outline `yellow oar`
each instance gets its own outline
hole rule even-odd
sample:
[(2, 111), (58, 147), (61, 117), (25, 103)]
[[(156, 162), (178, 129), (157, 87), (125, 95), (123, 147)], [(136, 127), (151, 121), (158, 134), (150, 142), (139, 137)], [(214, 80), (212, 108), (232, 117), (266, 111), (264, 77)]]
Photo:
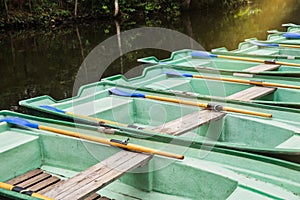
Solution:
[(91, 136), (79, 133), (51, 127), (35, 124), (21, 118), (13, 117), (8, 117), (10, 118), (5, 118), (0, 120), (1, 121), (21, 126), (23, 126), (53, 132), (64, 135), (72, 137), (84, 139), (90, 141), (96, 142), (109, 145), (118, 147), (134, 151), (163, 156), (179, 159), (184, 159), (184, 156), (182, 155), (175, 154), (162, 151), (138, 145), (132, 144), (125, 142), (113, 139), (110, 140), (105, 138)]
[(14, 186), (6, 183), (0, 182), (0, 188), (7, 190), (13, 191), (24, 194), (30, 196), (41, 199), (46, 200), (53, 200), (55, 199), (51, 198), (45, 196), (26, 189), (18, 186)]
[(197, 78), (213, 80), (219, 80), (223, 81), (241, 83), (246, 84), (250, 84), (263, 86), (276, 87), (288, 88), (295, 89), (300, 89), (300, 86), (290, 85), (274, 83), (260, 81), (250, 80), (236, 79), (232, 78), (220, 77), (207, 76), (201, 75), (183, 74), (177, 73), (167, 73), (167, 75), (172, 76), (181, 76), (186, 77)]
[(202, 57), (220, 58), (236, 60), (252, 62), (264, 63), (269, 64), (274, 64), (290, 66), (296, 67), (300, 67), (300, 64), (296, 63), (292, 63), (276, 61), (270, 61), (259, 59), (243, 57), (232, 56), (224, 55), (220, 55), (212, 54), (207, 52), (201, 51), (193, 51), (191, 54), (192, 56), (197, 57)]
[(223, 106), (221, 105), (215, 105), (207, 103), (204, 103), (189, 101), (182, 100), (171, 98), (157, 96), (147, 95), (139, 93), (128, 93), (114, 88), (109, 91), (113, 94), (121, 96), (131, 97), (135, 97), (152, 99), (162, 101), (171, 102), (175, 103), (188, 105), (206, 108), (215, 110), (216, 111), (226, 111), (239, 113), (253, 115), (258, 116), (271, 118), (272, 116), (272, 114), (270, 114), (259, 112), (252, 111)]

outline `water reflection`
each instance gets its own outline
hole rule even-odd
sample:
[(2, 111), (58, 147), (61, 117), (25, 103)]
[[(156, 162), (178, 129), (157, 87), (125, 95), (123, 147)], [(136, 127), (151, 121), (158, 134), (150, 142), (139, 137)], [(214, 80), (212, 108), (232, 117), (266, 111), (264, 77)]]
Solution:
[[(225, 46), (229, 49), (233, 49), (237, 48), (238, 43), (247, 38), (256, 37), (263, 40), (267, 35), (266, 31), (272, 29), (284, 30), (281, 26), (282, 23), (292, 22), (300, 25), (300, 2), (297, 0), (288, 0), (284, 1), (280, 0), (258, 0), (253, 3), (238, 11), (227, 12), (227, 14), (221, 14), (218, 10), (208, 9), (199, 11), (195, 11), (183, 14), (180, 20), (169, 21), (159, 20), (159, 23), (146, 21), (126, 22), (116, 22), (112, 21), (104, 22), (94, 22), (90, 24), (80, 24), (82, 25), (39, 31), (37, 30), (5, 33), (0, 36), (1, 83), (0, 87), (1, 91), (0, 98), (0, 109), (9, 109), (18, 110), (17, 103), (22, 99), (45, 94), (53, 96), (56, 99), (62, 99), (71, 96), (74, 79), (79, 68), (85, 56), (98, 44), (104, 40), (120, 31), (124, 31), (133, 28), (145, 26), (145, 24), (159, 25), (161, 27), (169, 28), (187, 34), (196, 40), (207, 50), (214, 48)], [(168, 52), (150, 49), (146, 49), (142, 51), (132, 52), (115, 61), (103, 75), (108, 76), (120, 73), (125, 73), (135, 66), (137, 67), (136, 58), (154, 55), (160, 58), (164, 58), (169, 56)], [(138, 75), (131, 72), (131, 76)]]

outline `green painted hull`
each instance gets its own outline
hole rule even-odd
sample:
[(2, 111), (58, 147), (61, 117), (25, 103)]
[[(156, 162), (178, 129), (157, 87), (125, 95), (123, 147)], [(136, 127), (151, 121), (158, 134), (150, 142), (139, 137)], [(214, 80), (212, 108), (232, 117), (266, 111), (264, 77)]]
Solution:
[[(141, 76), (129, 79), (127, 79), (121, 75), (114, 76), (103, 79), (103, 81), (107, 81), (116, 84), (138, 87), (139, 88), (143, 87), (159, 91), (166, 90), (178, 94), (184, 94), (196, 97), (216, 100), (221, 99), (238, 103), (238, 101), (226, 99), (231, 95), (253, 87), (253, 85), (222, 81), (204, 79), (179, 77), (169, 77), (166, 73), (192, 74), (195, 75), (204, 75), (197, 72), (193, 72), (185, 70), (177, 69), (176, 70), (170, 67), (164, 66), (154, 66), (146, 68)], [(296, 89), (277, 88), (275, 92), (253, 100), (246, 100), (249, 102), (272, 105), (293, 107), (300, 108), (300, 90)], [(270, 79), (266, 81), (269, 82), (280, 84), (300, 86), (300, 82), (290, 81), (285, 81), (274, 79)], [(261, 79), (247, 78), (217, 75), (212, 75), (208, 74), (207, 76), (214, 76), (218, 78), (226, 78), (256, 81), (262, 81)]]
[[(236, 75), (237, 73), (246, 74), (249, 76), (256, 78), (265, 78), (263, 79), (274, 78), (270, 76), (282, 76), (278, 79), (285, 80), (289, 80), (289, 78), (283, 76), (300, 77), (300, 67), (284, 66), (279, 67), (277, 70), (270, 71), (256, 72), (249, 72), (243, 71), (249, 68), (256, 66), (263, 63), (239, 61), (228, 59), (214, 58), (206, 59), (208, 58), (192, 57), (191, 54), (192, 50), (185, 49), (183, 50), (172, 52), (171, 57), (167, 59), (162, 60), (158, 60), (157, 58), (153, 56), (145, 58), (138, 59), (139, 62), (153, 64), (168, 65), (173, 67), (178, 68), (197, 71), (203, 73), (210, 73), (226, 75)], [(299, 61), (294, 59), (287, 62), (295, 63), (299, 63)]]
[[(300, 199), (299, 181), (300, 177), (300, 165), (256, 155), (229, 150), (215, 148), (211, 150), (204, 148), (186, 148), (182, 145), (166, 144), (142, 139), (132, 138), (131, 143), (167, 150), (176, 153), (184, 152), (185, 159), (181, 161), (156, 156), (145, 166), (123, 176), (102, 189), (98, 193), (113, 199), (222, 199), (263, 199)], [(6, 181), (34, 169), (39, 168), (55, 176), (69, 178), (121, 150), (117, 148), (54, 134), (49, 132), (12, 127), (5, 123), (0, 123), (0, 130), (0, 159), (5, 165), (0, 168), (0, 175), (1, 181)], [(96, 131), (97, 127), (82, 125), (19, 114), (3, 110), (0, 114), (0, 118), (12, 116), (21, 117), (39, 124), (80, 132), (91, 135), (96, 135), (122, 140), (128, 137), (113, 135), (105, 135)], [(8, 191), (0, 190), (0, 197), (5, 198), (26, 199), (26, 196)]]
[[(275, 107), (257, 104), (243, 103), (236, 104), (222, 101), (213, 101), (216, 103), (222, 104), (227, 106), (272, 114), (273, 118), (252, 117), (248, 115), (229, 113), (222, 119), (194, 129), (180, 136), (173, 136), (165, 134), (151, 132), (121, 127), (125, 131), (136, 134), (136, 136), (145, 135), (150, 138), (158, 139), (163, 142), (168, 142), (175, 138), (182, 139), (197, 146), (203, 144), (254, 152), (279, 155), (291, 155), (293, 160), (299, 163), (300, 145), (299, 147), (300, 131), (300, 111), (295, 109), (283, 108), (279, 109)], [(79, 91), (78, 96), (68, 99), (57, 101), (48, 96), (43, 96), (26, 100), (20, 102), (20, 105), (24, 106), (36, 114), (55, 118), (59, 117), (72, 120), (72, 116), (38, 107), (42, 105), (50, 105), (63, 110), (75, 113), (138, 126), (150, 129), (157, 127), (186, 115), (190, 114), (199, 110), (198, 107), (183, 105), (172, 103), (140, 98), (119, 97), (109, 93), (109, 89), (113, 88), (115, 85), (110, 83), (101, 82), (83, 86)], [(144, 94), (170, 97), (170, 93), (154, 92), (143, 90)], [(192, 101), (198, 101), (193, 97), (180, 97), (178, 94), (175, 98)], [(201, 100), (201, 102), (207, 103), (211, 103), (211, 100)], [(124, 90), (127, 87), (117, 86)], [(120, 128), (117, 125), (111, 127)]]
[[(271, 34), (269, 35), (267, 40), (274, 43), (286, 44), (295, 45), (300, 45), (300, 39), (288, 39), (282, 36), (282, 34)], [(289, 27), (287, 30), (287, 32), (300, 33), (300, 27)]]

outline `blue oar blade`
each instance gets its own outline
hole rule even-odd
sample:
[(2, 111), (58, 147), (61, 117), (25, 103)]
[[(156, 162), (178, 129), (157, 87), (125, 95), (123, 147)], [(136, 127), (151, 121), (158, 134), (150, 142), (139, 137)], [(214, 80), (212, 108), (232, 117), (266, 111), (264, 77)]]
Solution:
[(169, 77), (183, 77), (183, 74), (176, 72), (166, 72), (166, 75)]
[(131, 93), (123, 91), (120, 90), (116, 88), (113, 88), (109, 90), (110, 92), (111, 93), (115, 95), (129, 97), (136, 97), (145, 98), (145, 95), (144, 94), (136, 93)]
[(193, 75), (191, 74), (183, 74), (176, 72), (167, 72), (166, 75), (170, 77), (193, 77)]
[(11, 124), (23, 126), (33, 128), (38, 129), (38, 124), (32, 123), (28, 121), (21, 118), (15, 117), (6, 117), (8, 118), (1, 119), (0, 122), (6, 122)]
[(192, 51), (191, 54), (192, 57), (198, 57), (211, 58), (209, 57), (213, 58), (217, 58), (218, 56), (214, 54), (208, 53), (210, 52), (200, 51)]
[(284, 37), (288, 39), (300, 39), (300, 34), (298, 33), (293, 33), (289, 32), (284, 34), (283, 33), (283, 37)]
[(268, 44), (266, 43), (262, 43), (251, 40), (248, 41), (248, 42), (254, 45), (258, 46), (269, 47), (269, 46), (278, 47), (279, 45), (280, 44), (272, 43)]
[(58, 109), (54, 107), (46, 105), (43, 105), (39, 106), (39, 107), (47, 109), (53, 111), (61, 113), (66, 113), (66, 112), (60, 109)]

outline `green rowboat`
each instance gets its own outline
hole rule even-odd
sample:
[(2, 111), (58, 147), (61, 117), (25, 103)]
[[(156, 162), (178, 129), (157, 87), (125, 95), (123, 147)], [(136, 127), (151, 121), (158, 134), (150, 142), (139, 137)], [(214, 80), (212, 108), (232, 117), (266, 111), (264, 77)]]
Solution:
[[(175, 69), (171, 67), (160, 65), (146, 68), (141, 76), (129, 79), (127, 79), (121, 75), (112, 76), (102, 80), (107, 81), (115, 84), (138, 87), (139, 88), (144, 87), (155, 90), (167, 90), (176, 94), (183, 94), (191, 96), (203, 98), (220, 99), (242, 101), (272, 105), (294, 107), (300, 108), (300, 82), (276, 80), (275, 78), (264, 81), (262, 79), (226, 76), (224, 75), (203, 74), (196, 72), (179, 69)], [(275, 84), (273, 87), (268, 87), (257, 86), (251, 83), (256, 82), (256, 84), (265, 83)], [(183, 77), (186, 76), (195, 76), (199, 75), (204, 77), (202, 78)], [(284, 87), (295, 86), (295, 89), (286, 88)], [(276, 85), (281, 86), (283, 87), (276, 87)], [(223, 80), (229, 80), (227, 81), (221, 81)]]
[[(197, 51), (185, 49), (173, 52), (172, 53), (170, 58), (159, 60), (154, 56), (138, 59), (138, 61), (143, 63), (165, 65), (173, 66), (174, 68), (178, 68), (197, 71), (203, 73), (212, 73), (226, 75), (245, 76), (258, 78), (262, 78), (266, 79), (271, 76), (281, 76), (280, 79), (284, 80), (289, 80), (288, 76), (300, 76), (300, 67), (280, 65), (272, 64), (273, 60), (266, 60), (266, 63), (270, 62), (271, 64), (258, 63), (256, 62), (241, 61), (229, 59), (217, 58), (205, 58), (192, 55)], [(287, 61), (290, 63), (299, 64), (299, 60), (293, 59)], [(245, 58), (245, 56), (242, 57)]]
[(258, 41), (256, 38), (246, 39), (246, 42), (240, 43), (238, 49), (229, 51), (224, 47), (211, 50), (213, 51), (211, 52), (219, 55), (223, 55), (238, 56), (255, 58), (269, 60), (275, 59), (279, 61), (285, 62), (298, 63), (300, 62), (300, 35), (298, 39), (288, 39), (282, 36), (285, 34), (290, 34), (288, 33), (296, 34), (300, 34), (300, 28), (298, 27), (290, 27), (287, 32), (269, 31), (272, 33), (276, 33), (268, 36), (268, 40), (264, 41)]
[[(24, 106), (32, 113), (49, 117), (74, 120), (74, 116), (63, 112), (54, 111), (41, 106), (47, 105), (72, 113), (99, 118), (102, 125), (104, 120), (109, 120), (123, 124), (123, 127), (118, 124), (104, 123), (105, 126), (123, 130), (134, 134), (138, 137), (145, 135), (150, 138), (156, 138), (161, 141), (168, 142), (176, 138), (182, 139), (190, 144), (199, 145), (203, 144), (254, 152), (287, 156), (288, 160), (294, 160), (299, 163), (300, 146), (299, 145), (300, 135), (300, 111), (295, 109), (281, 108), (256, 104), (242, 103), (236, 104), (223, 101), (200, 100), (204, 103), (212, 103), (228, 107), (272, 114), (272, 118), (259, 117), (243, 114), (228, 112), (219, 112), (203, 109), (199, 109), (199, 107), (141, 98), (124, 97), (110, 94), (110, 90), (117, 85), (110, 83), (100, 82), (83, 86), (79, 91), (78, 96), (68, 99), (57, 101), (48, 96), (43, 96), (21, 101), (20, 105)], [(200, 102), (196, 97), (177, 96), (172, 96), (167, 92), (158, 92), (150, 90), (137, 90), (134, 92), (141, 92), (147, 95), (154, 95), (188, 101)], [(118, 86), (118, 89), (125, 91), (130, 91), (128, 86)], [(82, 123), (84, 118), (76, 116), (75, 119)]]
[[(126, 200), (137, 199), (170, 199), (174, 200), (193, 199), (240, 199), (244, 198), (251, 199), (300, 199), (299, 181), (300, 177), (300, 165), (256, 155), (229, 150), (215, 148), (211, 150), (207, 149), (184, 148), (183, 146), (174, 144), (163, 144), (158, 142), (132, 138), (130, 142), (146, 146), (177, 152), (184, 152), (185, 160), (176, 160), (158, 156), (150, 157), (144, 154), (130, 152), (114, 147), (56, 134), (51, 132), (18, 127), (2, 122), (0, 128), (1, 145), (0, 157), (3, 164), (0, 170), (0, 178), (2, 182), (8, 182), (27, 190), (33, 190), (38, 193), (49, 197), (60, 196), (54, 199), (76, 199), (78, 194), (84, 199), (100, 198), (100, 194), (105, 199), (122, 199)], [(127, 138), (115, 135), (105, 135), (101, 133), (94, 127), (36, 117), (5, 111), (0, 111), (0, 118), (13, 117), (19, 117), (38, 124), (93, 135), (122, 140)], [(0, 199), (36, 199), (26, 195), (6, 190), (0, 189)], [(117, 171), (119, 170), (112, 166), (122, 162), (110, 160), (117, 157), (124, 162), (120, 166), (132, 166), (141, 163), (142, 158), (149, 158), (134, 170)], [(80, 173), (85, 174), (92, 172), (98, 172), (93, 175), (82, 177)], [(95, 191), (99, 194), (93, 193), (89, 197), (83, 196), (88, 192)], [(107, 175), (100, 176), (106, 166)], [(97, 181), (88, 182), (98, 175)], [(135, 159), (131, 158), (133, 153)]]

